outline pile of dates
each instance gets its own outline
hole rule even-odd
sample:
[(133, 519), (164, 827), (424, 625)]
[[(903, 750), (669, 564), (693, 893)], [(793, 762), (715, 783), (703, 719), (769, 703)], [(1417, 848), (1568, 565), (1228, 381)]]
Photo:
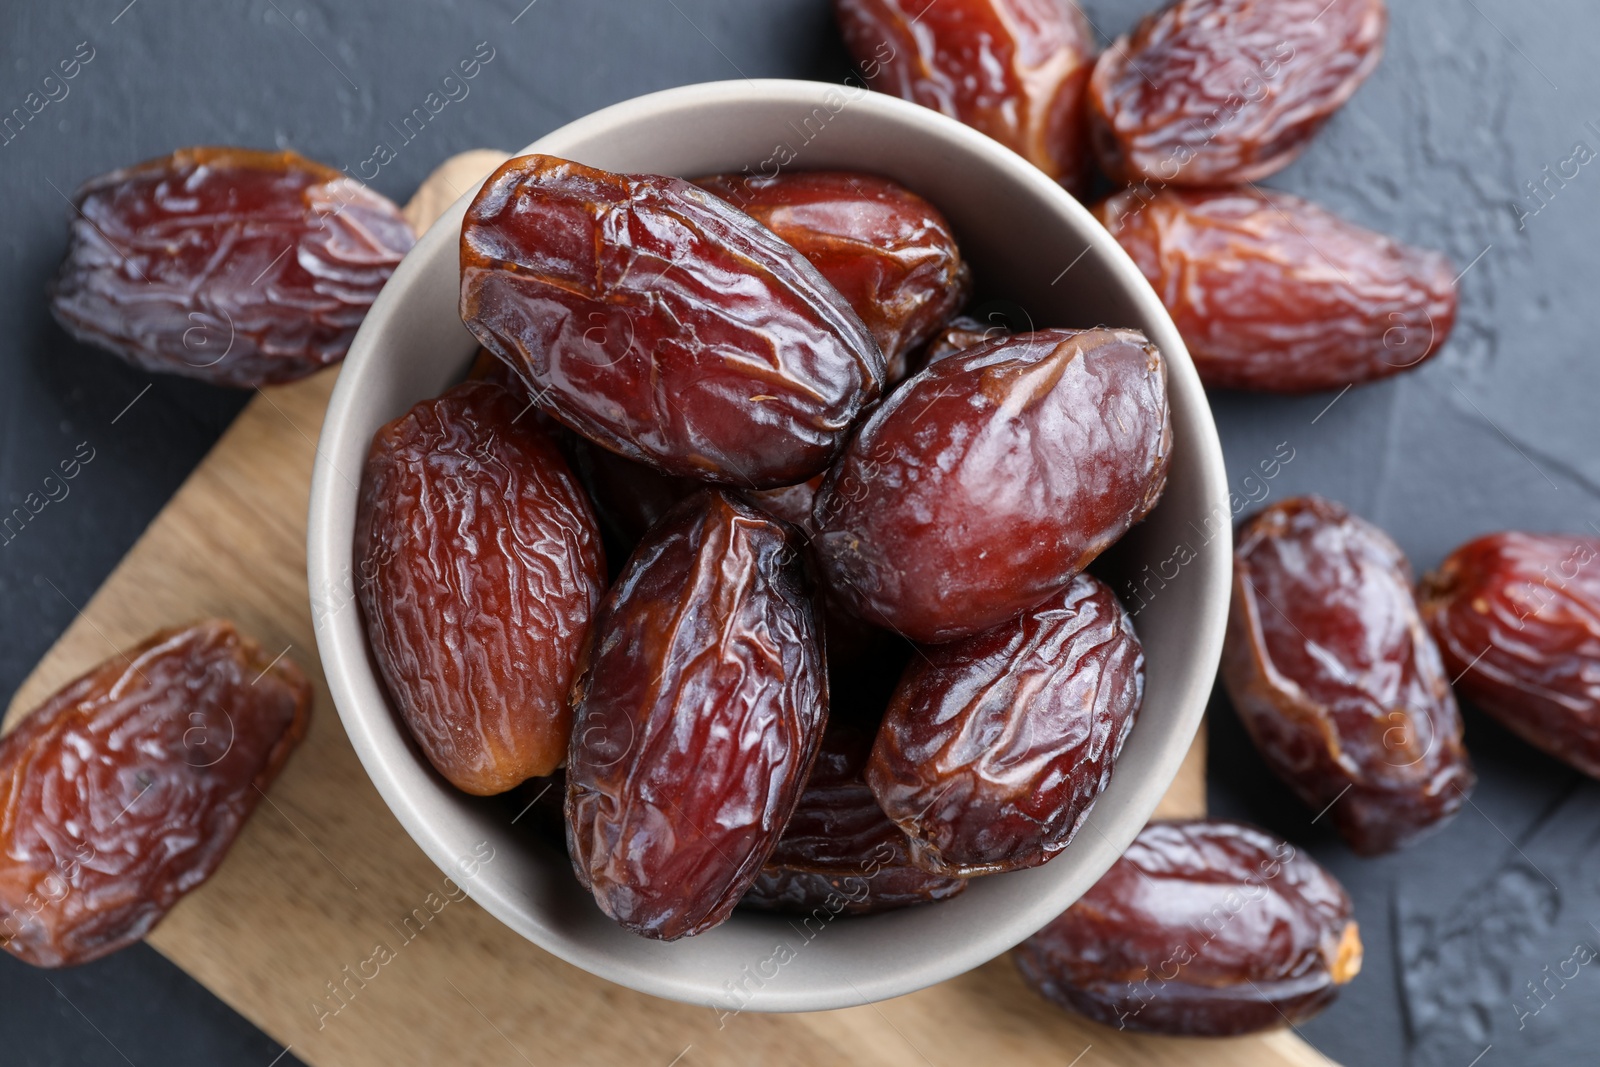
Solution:
[(1076, 194), (1114, 187), (1093, 210), (1146, 276), (1180, 331), (1203, 381), (1210, 387), (1281, 393), (1335, 389), (1388, 376), (1418, 365), (1446, 343), (1456, 314), (1455, 270), (1442, 254), (1414, 248), (1363, 228), (1300, 198), (1254, 184), (1289, 165), (1378, 65), (1388, 20), (1385, 0), (1181, 0), (1150, 16), (1097, 55), (1095, 35), (1078, 3), (1064, 0), (833, 0), (844, 41), (873, 87), (943, 112), (1011, 147)]
[(722, 924), (735, 908), (861, 914), (950, 899), (973, 877), (1040, 866), (1065, 849), (1106, 786), (1144, 698), (1144, 655), (1127, 610), (1087, 567), (1157, 504), (1165, 484), (1173, 443), (1164, 358), (1138, 331), (1101, 327), (990, 335), (957, 318), (972, 291), (971, 272), (942, 213), (908, 189), (866, 173), (800, 172), (771, 177), (623, 175), (537, 154), (510, 160), (487, 179), (467, 210), (460, 237), (460, 315), (484, 349), (471, 378), (380, 429), (364, 467), (356, 529), (358, 594), (375, 660), (397, 713), (438, 773), (468, 794), (548, 789), (559, 771), (565, 844), (577, 877), (614, 921), (650, 939), (675, 940)]
[[(1455, 270), (1445, 257), (1371, 232), (1298, 197), (1254, 184), (1289, 165), (1378, 65), (1388, 22), (1385, 0), (1176, 0), (1101, 52), (1078, 4), (1060, 0), (833, 0), (844, 41), (873, 87), (940, 111), (1001, 141), (1078, 195), (1099, 194), (1092, 210), (1142, 271), (1170, 313), (1207, 387), (1282, 393), (1348, 388), (1417, 366), (1445, 344), (1456, 316)], [(1464, 544), (1418, 586), (1402, 551), (1385, 533), (1329, 500), (1302, 496), (1250, 517), (1239, 530), (1222, 680), (1268, 767), (1361, 855), (1392, 852), (1439, 828), (1463, 806), (1474, 786), (1456, 691), (1532, 744), (1596, 777), (1600, 765), (1600, 538), (1501, 532)], [(1287, 843), (1233, 823), (1152, 824), (1099, 885), (1016, 954), (1026, 981), (1060, 1005), (1119, 1027), (1183, 1034), (1229, 1034), (1300, 1021), (1321, 1009), (1360, 966), (1360, 947), (1348, 900), (1333, 880)], [(931, 348), (938, 359), (984, 339), (984, 324), (957, 319)], [(910, 801), (948, 805), (924, 787)], [(991, 835), (1005, 836), (1005, 823), (985, 812)]]

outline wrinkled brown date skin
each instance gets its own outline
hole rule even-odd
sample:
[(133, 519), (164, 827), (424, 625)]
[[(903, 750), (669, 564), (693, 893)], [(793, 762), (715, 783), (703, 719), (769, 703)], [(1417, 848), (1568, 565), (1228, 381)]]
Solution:
[(1462, 723), (1438, 649), (1423, 624), (1413, 597), (1410, 567), (1389, 536), (1332, 501), (1303, 496), (1274, 505), (1244, 523), (1237, 538), (1233, 595), (1221, 673), (1236, 710), (1269, 767), (1314, 811), (1326, 811), (1340, 833), (1358, 854), (1378, 854), (1405, 846), (1451, 819), (1473, 788), (1476, 779), (1462, 740)]
[(832, 463), (857, 415), (880, 394), (884, 381), (883, 355), (859, 317), (805, 258), (747, 215), (684, 180), (662, 176), (614, 174), (546, 156), (514, 157), (487, 179), (467, 212), (461, 235), (461, 318), (484, 346), (519, 368), (544, 411), (596, 443), (668, 473), (747, 488), (766, 488), (804, 481)]
[(751, 885), (793, 813), (821, 742), (827, 716), (827, 686), (821, 641), (790, 528), (721, 492), (706, 492), (680, 505), (650, 531), (601, 605), (588, 658), (573, 692), (576, 717), (568, 767), (568, 848), (578, 877), (606, 914), (637, 934), (670, 941), (704, 931), (722, 922)]
[(1487, 535), (1457, 548), (1421, 585), (1421, 614), (1437, 640), (1447, 668), (1459, 692), (1531, 744), (1594, 777), (1600, 777), (1600, 538), (1508, 532)]
[(253, 810), (307, 730), (313, 692), (303, 673), (287, 658), (276, 659), (226, 621), (211, 620), (157, 634), (66, 686), (22, 720), (0, 745), (0, 947), (36, 967), (59, 967), (88, 962), (139, 941), (179, 899), (206, 880), (221, 862)]
[(828, 477), (816, 503), (818, 554), (831, 591), (861, 618), (921, 642), (940, 642), (972, 634), (1015, 617), (1058, 591), (1153, 507), (1164, 486), (1173, 441), (1163, 359), (1140, 332), (1108, 329), (1081, 331), (1055, 329), (1023, 334), (940, 360), (903, 385), (874, 412)]
[(1059, 917), (1016, 949), (1014, 959), (1027, 984), (1058, 1005), (1112, 1027), (1173, 1035), (1222, 1036), (1242, 1034), (1303, 1022), (1320, 1012), (1359, 971), (1363, 952), (1349, 896), (1331, 875), (1288, 843), (1250, 826), (1217, 820), (1151, 823), (1094, 887)]
[(1181, 0), (1144, 20), (1102, 55), (1089, 82), (1087, 108), (1095, 150), (1106, 173), (1123, 184), (1146, 182), (1191, 186), (1221, 186), (1256, 181), (1290, 164), (1330, 116), (1347, 101), (1380, 61), (1387, 22), (1385, 0)]
[(247, 388), (295, 380), (342, 359), (372, 301), (416, 238), (394, 204), (334, 169), (290, 153), (198, 146), (86, 182), (75, 197), (68, 252), (50, 291), (55, 319), (78, 340), (110, 350), (143, 370), (184, 375), (221, 385)]
[(1095, 213), (1139, 266), (1172, 316), (1206, 386), (1279, 393), (1297, 393), (1337, 388), (1386, 377), (1419, 365), (1447, 342), (1458, 309), (1453, 266), (1442, 254), (1405, 245), (1347, 221), (1307, 201), (1276, 191), (1238, 189), (1214, 191), (1165, 190), (1151, 195), (1128, 189), (1098, 207)]
[(1076, 3), (1063, 0), (860, 0), (835, 0), (835, 13), (849, 51), (872, 87), (947, 114), (1004, 144), (1074, 191), (1081, 191), (1091, 172), (1092, 156), (1087, 139), (1085, 92), (1096, 49), (1093, 32)]
[(884, 812), (909, 836), (912, 861), (930, 871), (955, 876), (994, 873), (1041, 865), (1067, 846), (1107, 782), (1144, 697), (1144, 656), (1128, 615), (1107, 585), (1090, 575), (1080, 575), (1062, 592), (1014, 621), (965, 640), (925, 650), (906, 670), (879, 731), (865, 777)]
[(964, 879), (929, 873), (910, 862), (905, 834), (883, 814), (862, 776), (872, 748), (873, 731), (854, 723), (830, 721), (820, 752), (797, 808), (754, 884), (741, 901), (741, 906), (818, 916), (868, 914), (952, 898), (967, 887)]
[(357, 589), (375, 659), (397, 710), (433, 766), (459, 789), (482, 796), (504, 792), (530, 777), (551, 774), (565, 759), (572, 724), (567, 697), (593, 614), (604, 589), (605, 561), (590, 506), (555, 445), (508, 392), (488, 382), (467, 382), (436, 399), (424, 401), (377, 433), (364, 472), (356, 529)]
[(964, 303), (971, 290), (971, 270), (962, 258), (948, 222), (934, 206), (899, 184), (872, 175), (833, 171), (813, 171), (764, 176), (730, 174), (698, 179), (696, 184), (750, 215), (804, 255), (846, 299), (872, 333), (885, 358), (888, 385), (906, 377), (908, 356)]

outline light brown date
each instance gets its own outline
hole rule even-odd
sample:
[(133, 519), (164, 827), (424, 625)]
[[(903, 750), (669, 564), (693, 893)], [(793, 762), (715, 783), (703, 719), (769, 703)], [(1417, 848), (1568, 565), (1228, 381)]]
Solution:
[(550, 436), (536, 426), (526, 405), (495, 384), (466, 382), (438, 398), (421, 402), (375, 435), (364, 472), (356, 526), (357, 590), (375, 660), (397, 711), (433, 766), (457, 788), (480, 796), (504, 792), (530, 777), (550, 774), (565, 760), (571, 727), (568, 694), (604, 583), (605, 564), (595, 521), (587, 500)]

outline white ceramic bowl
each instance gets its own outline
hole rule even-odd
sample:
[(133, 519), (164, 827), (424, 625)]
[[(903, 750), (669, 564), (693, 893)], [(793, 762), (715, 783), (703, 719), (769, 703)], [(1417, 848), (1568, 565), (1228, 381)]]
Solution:
[[(1145, 703), (1105, 792), (1071, 845), (1043, 868), (980, 879), (953, 901), (874, 916), (811, 922), (741, 912), (713, 931), (668, 945), (644, 939), (610, 922), (576, 882), (566, 859), (511, 825), (506, 803), (459, 794), (431, 769), (391, 710), (370, 656), (351, 582), (358, 479), (376, 429), (464, 376), (476, 344), (458, 319), (458, 234), (469, 196), (454, 204), (410, 252), (374, 303), (341, 371), (321, 435), (311, 500), (308, 557), (319, 648), (335, 702), (358, 756), (389, 807), (424, 851), (481, 905), (520, 935), (589, 972), (641, 991), (724, 1010), (797, 1011), (832, 1009), (900, 995), (959, 974), (1007, 950), (1055, 917), (1099, 878), (1147, 820), (1174, 776), (1201, 720), (1217, 665), (1228, 598), (1231, 522), (1222, 456), (1209, 408), (1185, 348), (1157, 298), (1130, 260), (1078, 202), (1019, 156), (947, 117), (884, 95), (823, 83), (770, 80), (703, 84), (656, 93), (610, 107), (563, 127), (526, 148), (617, 171), (696, 175), (743, 170), (843, 168), (885, 175), (924, 195), (949, 217), (983, 292), (1019, 303), (1038, 327), (1139, 327), (1158, 345), (1168, 362), (1176, 444), (1168, 488), (1157, 510), (1117, 548), (1108, 576), (1129, 603), (1126, 580), (1137, 577), (1147, 604), (1135, 617), (1149, 662)], [(495, 856), (469, 878), (460, 869), (486, 842)], [(1199, 552), (1180, 566), (1183, 545)]]

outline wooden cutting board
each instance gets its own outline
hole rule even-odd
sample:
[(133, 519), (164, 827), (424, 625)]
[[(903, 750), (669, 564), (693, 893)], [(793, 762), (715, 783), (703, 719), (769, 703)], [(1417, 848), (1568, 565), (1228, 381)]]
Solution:
[[(273, 654), (282, 649), (313, 678), (317, 699), (310, 733), (213, 878), (181, 902), (148, 938), (151, 944), (300, 1058), (316, 1067), (387, 1067), (398, 1064), (594, 1063), (631, 1067), (763, 1064), (951, 1065), (975, 1063), (1203, 1067), (1328, 1067), (1330, 1062), (1289, 1031), (1231, 1040), (1168, 1039), (1120, 1033), (1059, 1011), (1029, 991), (1004, 957), (931, 989), (883, 1003), (824, 1013), (734, 1016), (641, 995), (586, 974), (531, 945), (464, 897), (452, 899), (444, 878), (389, 813), (350, 747), (328, 694), (314, 643), (305, 568), (305, 524), (315, 443), (337, 368), (301, 382), (264, 390), (249, 404), (13, 697), (6, 727), (67, 681), (161, 627), (212, 615), (231, 617)], [(421, 229), (502, 157), (488, 152), (441, 168), (406, 210)], [(1191, 753), (1159, 813), (1190, 816), (1204, 811), (1203, 736)]]

